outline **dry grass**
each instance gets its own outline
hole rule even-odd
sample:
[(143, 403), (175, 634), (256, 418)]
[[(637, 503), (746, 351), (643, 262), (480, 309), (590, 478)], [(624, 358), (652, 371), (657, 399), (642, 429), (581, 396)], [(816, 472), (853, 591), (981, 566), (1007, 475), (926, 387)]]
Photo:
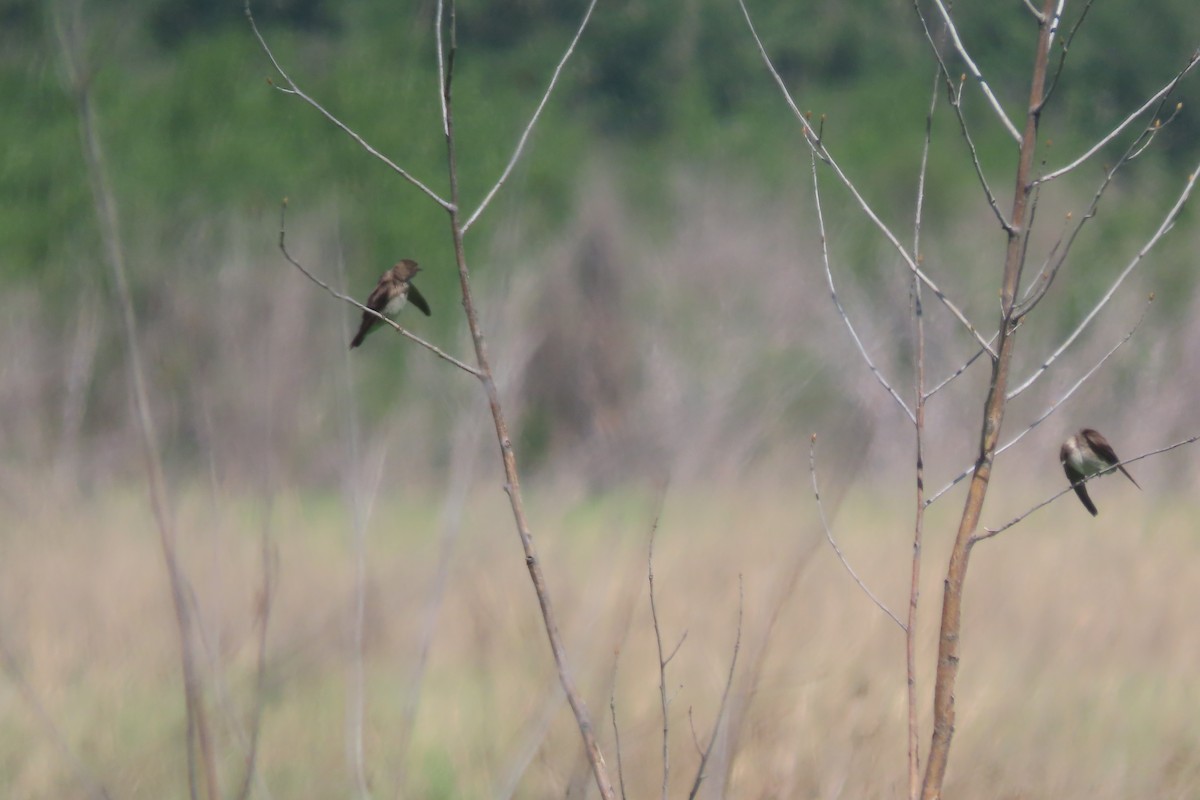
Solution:
[[(1200, 790), (1199, 673), (1200, 541), (1184, 500), (1166, 501), (1111, 479), (1100, 488), (1102, 515), (1093, 521), (1068, 499), (978, 550), (972, 568), (957, 732), (948, 796), (1046, 798), (1194, 797)], [(685, 796), (698, 761), (688, 715), (703, 742), (713, 721), (734, 638), (739, 574), (746, 584), (742, 655), (730, 709), (732, 725), (714, 758), (702, 797), (900, 797), (904, 788), (904, 711), (902, 634), (858, 592), (814, 531), (808, 493), (761, 482), (740, 485), (676, 487), (667, 499), (655, 557), (661, 624), (669, 648), (686, 630), (688, 638), (670, 667), (673, 796)], [(472, 496), (423, 686), (412, 749), (398, 753), (397, 739), (436, 556), (438, 523), (429, 497), (403, 496), (380, 501), (369, 532), (366, 752), (372, 786), (382, 796), (457, 797), (519, 796), (579, 796), (589, 786), (569, 713), (561, 699), (501, 494), (491, 489)], [(118, 797), (170, 798), (186, 796), (176, 638), (160, 558), (141, 499), (134, 494), (32, 513), (4, 537), (0, 574), (3, 637), (68, 745)], [(264, 785), (274, 797), (346, 797), (350, 786), (344, 738), (352, 568), (347, 517), (338, 503), (294, 496), (278, 499), (270, 525), (280, 563), (260, 761)], [(633, 797), (653, 796), (660, 780), (656, 661), (643, 576), (652, 498), (622, 495), (570, 502), (548, 491), (533, 495), (543, 557), (581, 677), (615, 769), (608, 703), (615, 651), (619, 650), (616, 692), (626, 782)], [(241, 774), (238, 733), (250, 716), (261, 509), (248, 499), (213, 502), (196, 492), (181, 507), (186, 558), (214, 655), (212, 698), (228, 784)], [(881, 502), (861, 492), (848, 495), (834, 524), (847, 554), (888, 603), (903, 605), (909, 514), (902, 499)], [(0, 738), (0, 795), (13, 798), (82, 796), (71, 770), (11, 680), (0, 688), (7, 726)], [(929, 691), (940, 576), (957, 500), (951, 499), (931, 519), (921, 654), (921, 689)], [(782, 586), (796, 563), (802, 570), (768, 642), (763, 639)]]

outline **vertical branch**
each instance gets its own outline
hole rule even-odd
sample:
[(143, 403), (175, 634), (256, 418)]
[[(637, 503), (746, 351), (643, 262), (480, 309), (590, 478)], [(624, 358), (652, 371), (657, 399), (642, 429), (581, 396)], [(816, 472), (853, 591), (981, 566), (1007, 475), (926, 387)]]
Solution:
[(705, 770), (721, 730), (730, 693), (740, 650), (744, 609), (744, 588), (741, 576), (739, 574), (739, 599), (737, 629), (725, 686), (707, 746), (702, 751), (699, 765), (687, 800), (694, 800), (698, 793), (702, 782), (705, 776)]
[[(920, 763), (915, 650), (924, 521), (924, 457), (925, 387), (925, 353), (926, 347), (921, 284), (914, 278), (912, 287), (916, 343), (914, 423), (916, 459), (915, 468), (915, 501), (916, 505), (913, 537), (909, 601), (905, 629), (905, 659), (908, 714), (907, 746), (908, 758), (909, 800), (917, 800), (920, 793)], [(919, 265), (922, 261), (920, 246), (928, 160), (932, 131), (932, 123), (937, 101), (942, 72), (940, 67), (935, 70), (922, 152), (914, 226), (913, 257)]]
[(986, 401), (978, 458), (950, 558), (945, 581), (934, 696), (934, 727), (922, 790), (923, 800), (940, 799), (954, 728), (954, 692), (960, 660), (959, 651), (963, 592), (973, 534), (978, 525), (1006, 406), (1005, 394), (1015, 342), (1014, 303), (1024, 260), (1028, 203), (1032, 186), (1030, 179), (1047, 70), (1051, 18), (1055, 0), (1045, 0), (1036, 48), (1030, 92), (1015, 181), (1014, 195), (1001, 290), (1001, 321), (997, 351)]
[[(540, 608), (559, 679), (575, 718), (601, 797), (605, 800), (615, 800), (616, 795), (601, 751), (596, 738), (588, 709), (574, 681), (542, 569), (538, 557), (524, 507), (514, 449), (494, 378), (486, 343), (474, 302), (463, 239), (452, 96), (456, 44), (456, 4), (450, 0), (448, 9), (449, 41), (445, 61), (445, 76), (442, 88), (445, 112), (444, 121), (450, 194), (448, 213), (456, 265), (458, 269), (463, 306), (475, 351), (480, 381), (487, 399), (496, 434), (506, 480), (505, 488), (525, 557), (525, 561)], [(438, 37), (443, 36), (439, 27)]]
[(74, 96), (78, 117), (80, 138), (98, 224), (103, 241), (106, 262), (111, 273), (120, 311), (128, 371), (151, 504), (170, 587), (180, 642), (188, 738), (187, 747), (190, 797), (199, 797), (196, 757), (193, 741), (198, 741), (207, 799), (216, 800), (220, 796), (211, 739), (193, 647), (192, 621), (187, 600), (186, 579), (178, 565), (175, 524), (167, 493), (156, 430), (150, 408), (139, 343), (136, 317), (127, 275), (117, 207), (106, 165), (88, 80), (76, 58), (77, 43), (65, 28), (57, 4), (52, 11), (55, 30), (70, 89)]
[(668, 800), (668, 793), (670, 769), (669, 752), (669, 701), (666, 680), (666, 667), (678, 651), (687, 635), (686, 631), (670, 654), (665, 656), (657, 609), (654, 585), (653, 560), (653, 549), (659, 521), (657, 516), (651, 530), (648, 558), (648, 576), (649, 598), (658, 656), (658, 667), (660, 683), (660, 701), (662, 721), (662, 779), (661, 794), (662, 800)]

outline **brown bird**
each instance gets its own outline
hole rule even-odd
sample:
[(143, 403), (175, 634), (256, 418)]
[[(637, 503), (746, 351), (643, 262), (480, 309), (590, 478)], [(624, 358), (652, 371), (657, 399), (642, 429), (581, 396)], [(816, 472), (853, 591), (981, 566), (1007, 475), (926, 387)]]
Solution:
[(1060, 450), (1060, 459), (1066, 475), (1077, 495), (1087, 510), (1094, 516), (1098, 513), (1086, 490), (1086, 485), (1081, 481), (1110, 469), (1115, 465), (1136, 487), (1141, 488), (1124, 467), (1119, 464), (1120, 460), (1107, 440), (1098, 432), (1093, 429), (1085, 428), (1065, 441)]
[[(409, 300), (427, 316), (432, 315), (429, 306), (417, 288), (410, 281), (421, 269), (413, 259), (403, 259), (383, 274), (364, 305), (382, 315), (391, 318), (398, 314)], [(367, 335), (381, 323), (378, 317), (364, 310), (359, 330), (350, 344), (351, 349), (360, 346)]]

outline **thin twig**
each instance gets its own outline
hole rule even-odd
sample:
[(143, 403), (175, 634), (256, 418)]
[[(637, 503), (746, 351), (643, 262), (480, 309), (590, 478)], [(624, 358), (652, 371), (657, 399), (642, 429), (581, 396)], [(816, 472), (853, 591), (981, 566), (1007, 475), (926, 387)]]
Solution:
[[(1014, 312), (1014, 318), (1018, 321), (1029, 314), (1047, 294), (1059, 271), (1065, 263), (1075, 242), (1085, 226), (1097, 215), (1100, 202), (1118, 171), (1135, 159), (1145, 150), (1162, 129), (1163, 124), (1156, 118), (1167, 102), (1164, 97), (1155, 113), (1155, 122), (1146, 128), (1130, 144), (1122, 156), (1113, 167), (1105, 170), (1105, 174), (1091, 201), (1087, 210), (1064, 240), (1054, 245), (1055, 257), (1049, 258), (1042, 267), (1038, 278), (1032, 282), (1025, 298)], [(1035, 199), (1040, 193), (1040, 185), (1034, 184), (1033, 188)], [(1178, 105), (1174, 114), (1166, 122), (1174, 121), (1179, 109)]]
[(1063, 342), (1025, 381), (1010, 392), (1007, 399), (1014, 398), (1029, 388), (1062, 354), (1077, 339), (1115, 294), (1120, 286), (1164, 235), (1170, 231), (1192, 192), (1200, 171), (1200, 163), (1189, 176), (1174, 205), (1167, 214), (1156, 231), (1119, 275), (1110, 287), (1093, 308), (1083, 319), (1075, 329)]
[(688, 713), (689, 724), (691, 735), (692, 733), (693, 744), (699, 757), (704, 758), (704, 750), (700, 744), (698, 735), (696, 730), (693, 711), (693, 708), (689, 706)]
[(442, 90), (446, 85), (443, 31), (443, 22), (444, 0), (437, 0), (435, 15), (435, 31), (436, 53), (438, 72), (438, 94), (440, 105), (443, 136), (449, 136), (449, 120), (446, 93)]
[(737, 631), (727, 678), (716, 718), (708, 744), (704, 751), (690, 792), (688, 796), (689, 800), (694, 800), (698, 792), (705, 775), (704, 770), (711, 755), (719, 732), (720, 732), (731, 688), (740, 649), (744, 604), (744, 592), (741, 574), (739, 576), (739, 599)]
[[(952, 373), (925, 394), (924, 399), (928, 400), (962, 374), (981, 356), (987, 351), (983, 348), (980, 348), (969, 358)], [(998, 336), (998, 332), (991, 338), (990, 342), (994, 343)]]
[[(1065, 6), (1066, 0), (1059, 0), (1051, 20), (1047, 40), (1047, 50), (1051, 46), (1059, 28), (1062, 16)], [(1046, 98), (1044, 93), (1043, 98), (1043, 106)], [(1045, 21), (1043, 16), (1042, 21)]]
[(900, 407), (909, 420), (915, 423), (914, 413), (890, 384), (872, 360), (840, 301), (833, 278), (830, 263), (827, 238), (823, 214), (818, 176), (816, 166), (816, 155), (814, 151), (811, 155), (811, 160), (814, 194), (823, 263), (832, 299), (836, 308), (852, 338), (859, 352), (872, 374)]
[(914, 0), (913, 5), (926, 38), (937, 61), (940, 75), (944, 77), (951, 106), (955, 111), (962, 135), (967, 145), (976, 174), (986, 198), (1002, 228), (1011, 234), (1012, 228), (1000, 208), (987, 180), (980, 161), (977, 150), (962, 109), (963, 85), (962, 80), (956, 85), (943, 58), (920, 5), (920, 0)]
[(1200, 61), (1200, 49), (1190, 56), (1186, 65), (1175, 77), (1128, 116), (1112, 130), (1072, 162), (1035, 180), (1035, 184), (1046, 183), (1061, 177), (1079, 167), (1119, 135), (1125, 129), (1154, 105), (1168, 96)]
[[(523, 132), (511, 157), (500, 177), (477, 208), (468, 218), (462, 227), (464, 235), (490, 203), (495, 195), (505, 183), (519, 159), (529, 136), (547, 103), (565, 65), (573, 53), (588, 23), (596, 4), (597, 0), (590, 0), (582, 20), (570, 44), (555, 68), (550, 81), (537, 107)], [(439, 0), (439, 10), (441, 6), (441, 0)]]
[(280, 92), (298, 97), (317, 111), (335, 126), (353, 139), (360, 147), (385, 164), (443, 208), (448, 210), (450, 204), (422, 182), (371, 145), (359, 134), (326, 109), (318, 102), (300, 89), (284, 70), (258, 29), (250, 7), (250, 0), (246, 0), (244, 8), (245, 15), (257, 40), (278, 74), (286, 83), (287, 87), (275, 86)]
[[(974, 535), (971, 539), (972, 544), (991, 538), (1010, 528), (1063, 495), (1074, 490), (1074, 484), (1067, 487), (1000, 526), (994, 529), (985, 527), (985, 533)], [(1119, 468), (1146, 458), (1173, 450), (1200, 440), (1200, 434), (1171, 445), (1151, 451), (1130, 459), (1114, 464), (1095, 474), (1084, 478), (1077, 482), (1078, 486), (1091, 480), (1113, 472)]]
[(942, 0), (933, 0), (941, 15), (947, 31), (956, 50), (962, 59), (971, 75), (980, 86), (983, 93), (991, 105), (1007, 131), (1016, 143), (1020, 144), (1022, 136), (1001, 105), (977, 66), (967, 51), (955, 26), (948, 10)]
[(389, 318), (362, 304), (353, 298), (332, 288), (329, 284), (319, 278), (290, 254), (285, 244), (285, 221), (288, 202), (286, 198), (281, 202), (281, 217), (279, 241), (279, 248), (287, 260), (313, 282), (335, 297), (350, 304), (363, 311), (373, 315), (405, 337), (424, 347), (437, 356), (477, 378), (481, 377), (480, 371), (456, 358), (399, 325)]
[(751, 34), (755, 41), (765, 65), (783, 95), (787, 105), (801, 125), (807, 142), (818, 158), (828, 165), (851, 194), (862, 211), (899, 254), (911, 273), (921, 280), (947, 309), (994, 358), (995, 353), (973, 324), (919, 266), (894, 234), (876, 213), (825, 147), (819, 133), (813, 129), (805, 115), (796, 104), (782, 77), (775, 67), (754, 25), (744, 0), (738, 0)]
[(266, 703), (267, 647), (269, 624), (274, 603), (278, 565), (278, 554), (269, 536), (269, 522), (264, 522), (261, 544), (262, 581), (257, 602), (256, 615), (258, 631), (255, 678), (254, 703), (250, 722), (249, 741), (245, 763), (245, 771), (239, 791), (235, 796), (239, 800), (247, 800), (256, 777), (257, 757), (261, 735), (263, 711)]
[[(915, 513), (910, 575), (908, 613), (904, 627), (905, 641), (907, 720), (907, 761), (909, 784), (909, 800), (917, 800), (920, 790), (920, 758), (918, 701), (916, 675), (916, 631), (920, 591), (924, 514), (924, 458), (926, 354), (925, 328), (920, 282), (913, 278), (913, 310), (916, 338), (914, 425), (916, 458), (915, 467)], [(942, 73), (940, 67), (935, 71), (926, 122), (919, 173), (913, 239), (913, 252), (920, 260), (925, 189), (934, 115), (936, 110), (939, 84)]]
[(664, 800), (668, 798), (670, 764), (669, 757), (669, 716), (668, 709), (669, 703), (666, 684), (666, 666), (686, 637), (686, 630), (671, 656), (664, 657), (663, 644), (655, 597), (655, 585), (653, 569), (654, 544), (659, 524), (659, 517), (656, 516), (651, 529), (647, 559), (650, 608), (657, 647), (661, 714), (662, 720), (662, 780), (661, 795)]
[[(1059, 63), (1054, 75), (1051, 79), (1042, 100), (1042, 104), (1044, 108), (1057, 87), (1059, 79), (1063, 73), (1070, 46), (1088, 14), (1093, 4), (1093, 0), (1086, 0), (1078, 18), (1077, 18), (1070, 31), (1064, 39), (1061, 47)], [(1057, 11), (1060, 18), (1063, 6), (1061, 2)]]
[[(1155, 296), (1151, 294), (1138, 320), (1125, 336), (1120, 340), (1061, 396), (1048, 407), (1045, 411), (1020, 433), (1004, 445), (997, 448), (996, 455), (998, 456), (1017, 443), (1053, 413), (1083, 385), (1118, 349), (1131, 339), (1142, 323), (1147, 309)], [(973, 473), (975, 467), (971, 465), (964, 469), (952, 480), (932, 495), (926, 502), (926, 506), (931, 505), (953, 487)]]
[(810, 440), (810, 471), (813, 490), (823, 530), (826, 538), (841, 563), (853, 580), (874, 604), (897, 624), (901, 630), (905, 630), (906, 626), (899, 618), (883, 601), (879, 599), (857, 574), (846, 558), (833, 536), (824, 512), (818, 485), (815, 461), (815, 445), (817, 437), (814, 433)]
[(627, 800), (623, 771), (622, 755), (619, 734), (619, 730), (615, 700), (615, 692), (610, 695), (610, 708), (614, 737), (614, 745), (616, 756), (618, 779), (622, 800)]

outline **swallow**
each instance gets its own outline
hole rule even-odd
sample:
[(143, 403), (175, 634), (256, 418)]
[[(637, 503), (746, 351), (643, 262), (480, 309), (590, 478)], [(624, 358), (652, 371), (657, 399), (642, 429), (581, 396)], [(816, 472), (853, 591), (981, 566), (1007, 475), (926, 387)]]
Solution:
[(1100, 433), (1093, 429), (1085, 428), (1068, 438), (1063, 444), (1060, 450), (1060, 459), (1066, 475), (1074, 490), (1086, 509), (1095, 517), (1099, 512), (1089, 497), (1084, 480), (1110, 469), (1115, 466), (1139, 489), (1141, 488), (1124, 467), (1110, 444)]
[[(413, 259), (403, 259), (383, 274), (365, 304), (367, 308), (389, 318), (394, 318), (409, 301), (427, 316), (431, 315), (429, 305), (416, 287), (411, 283), (412, 279), (421, 269)], [(378, 317), (367, 311), (363, 311), (360, 328), (350, 344), (350, 350), (362, 344), (367, 335), (381, 323)]]

